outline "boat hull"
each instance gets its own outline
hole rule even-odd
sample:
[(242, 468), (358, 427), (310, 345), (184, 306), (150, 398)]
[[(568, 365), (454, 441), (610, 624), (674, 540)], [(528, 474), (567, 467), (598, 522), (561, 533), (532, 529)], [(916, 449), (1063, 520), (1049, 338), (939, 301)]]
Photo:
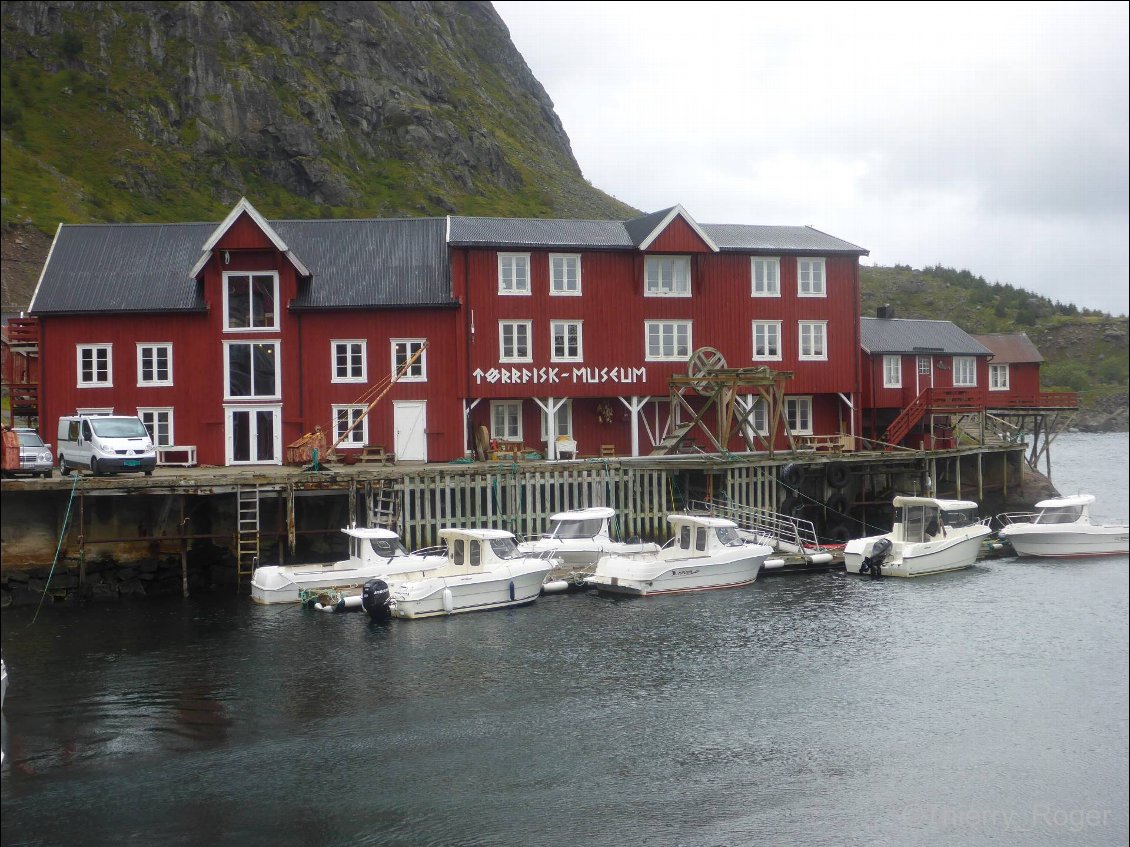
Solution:
[(368, 580), (384, 576), (387, 568), (339, 568), (312, 565), (290, 567), (268, 566), (257, 568), (253, 574), (251, 586), (251, 597), (254, 602), (264, 605), (301, 602), (301, 591), (344, 591), (361, 588)]
[(1008, 541), (1019, 556), (1063, 558), (1075, 558), (1117, 555), (1130, 554), (1130, 532), (1127, 527), (1090, 525), (1085, 531), (1051, 525), (1044, 527), (1037, 525), (1027, 527), (1012, 525), (1000, 530), (999, 537)]
[(683, 593), (742, 587), (754, 583), (765, 560), (772, 551), (767, 546), (758, 551), (739, 554), (722, 561), (704, 559), (654, 560), (611, 557), (600, 562), (595, 573), (586, 580), (586, 585), (607, 593), (642, 596)]
[[(983, 540), (991, 533), (988, 527), (982, 527), (982, 531), (965, 535), (959, 538), (912, 544), (894, 543), (891, 551), (881, 565), (881, 575), (909, 578), (936, 574), (965, 569), (973, 565), (980, 554)], [(863, 560), (869, 556), (875, 542), (888, 536), (876, 536), (850, 541), (845, 548), (844, 565), (846, 573), (860, 574)]]
[(506, 569), (470, 575), (450, 576), (439, 575), (417, 581), (401, 583), (391, 586), (391, 616), (402, 619), (415, 619), (503, 608), (531, 603), (540, 595), (542, 585), (550, 569), (548, 562), (545, 567), (524, 570)]

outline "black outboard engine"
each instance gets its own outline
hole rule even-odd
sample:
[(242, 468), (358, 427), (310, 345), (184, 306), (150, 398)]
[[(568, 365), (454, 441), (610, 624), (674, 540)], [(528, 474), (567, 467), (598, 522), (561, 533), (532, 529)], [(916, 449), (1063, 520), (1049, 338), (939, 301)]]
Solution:
[(891, 550), (893, 545), (890, 539), (883, 537), (876, 541), (872, 546), (871, 554), (863, 559), (860, 566), (860, 573), (865, 574), (870, 573), (873, 579), (877, 579), (881, 577), (881, 570), (882, 564)]
[(382, 621), (387, 620), (391, 617), (390, 602), (390, 589), (387, 583), (381, 579), (372, 579), (364, 584), (362, 591), (362, 606), (372, 619)]

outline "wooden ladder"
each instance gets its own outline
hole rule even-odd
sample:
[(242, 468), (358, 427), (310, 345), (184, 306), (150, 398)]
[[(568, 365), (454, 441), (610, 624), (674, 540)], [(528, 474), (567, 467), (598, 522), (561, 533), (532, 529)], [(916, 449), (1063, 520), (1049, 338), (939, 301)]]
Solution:
[(379, 485), (374, 485), (369, 502), (368, 526), (384, 528), (398, 532), (401, 507), (401, 498), (392, 480), (381, 480)]
[(259, 512), (260, 498), (258, 485), (251, 486), (237, 486), (237, 531), (236, 535), (237, 553), (237, 590), (251, 577), (258, 563), (260, 552)]

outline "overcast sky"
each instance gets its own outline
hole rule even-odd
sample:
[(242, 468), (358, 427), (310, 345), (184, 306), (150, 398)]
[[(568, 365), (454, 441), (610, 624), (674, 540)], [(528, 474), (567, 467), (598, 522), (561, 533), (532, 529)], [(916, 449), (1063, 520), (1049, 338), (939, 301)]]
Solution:
[(680, 203), (700, 223), (809, 225), (870, 250), (867, 264), (952, 267), (1042, 294), (1054, 300), (1121, 314), (1128, 313), (1128, 109), (1128, 3), (862, 3), (508, 2), (494, 2), (527, 64), (552, 98), (585, 177), (596, 187), (647, 213)]

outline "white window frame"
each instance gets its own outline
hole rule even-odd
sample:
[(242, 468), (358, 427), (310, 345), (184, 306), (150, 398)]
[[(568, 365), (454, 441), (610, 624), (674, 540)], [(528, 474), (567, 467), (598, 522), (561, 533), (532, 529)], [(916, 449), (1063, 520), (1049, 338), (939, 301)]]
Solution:
[[(691, 320), (645, 320), (645, 361), (687, 361), (693, 348), (693, 328)], [(665, 337), (671, 334), (672, 348), (669, 352), (666, 348)], [(654, 348), (652, 342), (657, 336), (660, 344), (658, 349)], [(680, 350), (680, 335), (685, 336)]]
[[(690, 255), (677, 255), (657, 254), (645, 256), (643, 293), (647, 297), (664, 297), (687, 298), (691, 297), (691, 270)], [(666, 264), (670, 264), (670, 280), (668, 285), (664, 284), (663, 271)], [(653, 275), (653, 268), (657, 269)]]
[[(583, 362), (583, 322), (579, 320), (556, 320), (550, 322), (550, 335), (551, 353), (550, 360), (556, 362)], [(571, 327), (575, 328), (576, 350), (573, 354), (566, 353), (558, 354), (558, 338), (559, 332), (565, 332), (567, 342), (568, 329)]]
[(826, 297), (826, 263), (823, 257), (799, 257), (797, 261), (797, 297)]
[[(1010, 388), (1010, 368), (1009, 364), (989, 364), (989, 391), (1008, 391)], [(1003, 373), (1003, 379), (1000, 378)]]
[[(136, 346), (137, 350), (137, 387), (173, 386), (173, 345), (169, 343), (146, 343), (138, 342)], [(156, 355), (158, 350), (165, 350), (167, 373), (167, 378), (146, 380), (143, 376), (145, 369), (145, 361), (148, 356), (153, 358), (152, 371), (156, 374), (158, 370), (156, 362)]]
[(976, 357), (968, 356), (954, 356), (952, 359), (953, 377), (953, 387), (977, 387), (977, 381)]
[[(368, 428), (369, 416), (364, 413), (368, 405), (346, 404), (336, 404), (331, 406), (331, 419), (333, 423), (333, 444), (337, 442), (357, 419), (361, 418), (360, 426), (356, 427), (345, 440), (340, 441), (339, 447), (363, 447), (369, 443), (368, 434)], [(344, 412), (345, 416), (344, 420), (340, 417)]]
[[(548, 258), (550, 275), (550, 286), (549, 293), (553, 296), (582, 296), (581, 277), (581, 254), (573, 254), (550, 253)], [(571, 265), (575, 272), (575, 283), (573, 288), (569, 288), (569, 269)]]
[(768, 297), (777, 298), (781, 297), (780, 278), (780, 257), (751, 257), (751, 297)]
[[(490, 437), (493, 439), (511, 441), (523, 441), (522, 422), (522, 401), (504, 400), (490, 402)], [(504, 423), (507, 428), (506, 433), (500, 433), (497, 426), (499, 413), (505, 414), (507, 419)], [(511, 423), (515, 424), (513, 433), (509, 428)]]
[(793, 396), (785, 398), (785, 418), (791, 433), (795, 435), (813, 435), (812, 396)]
[(421, 348), (421, 354), (403, 376), (398, 378), (398, 382), (413, 382), (418, 383), (427, 382), (427, 351), (425, 338), (394, 338), (390, 340), (391, 362), (391, 373), (394, 375), (399, 372), (400, 365), (398, 361), (401, 355), (398, 348), (404, 347), (403, 361), (407, 362), (415, 352), (417, 348)]
[[(526, 363), (533, 361), (532, 348), (532, 321), (526, 320), (499, 320), (499, 362)], [(525, 353), (521, 352), (516, 333), (519, 329), (524, 329), (525, 335)], [(507, 352), (508, 343), (513, 348), (508, 356)]]
[[(137, 414), (149, 431), (149, 425), (145, 418), (150, 415), (154, 418), (150, 432), (151, 439), (155, 447), (168, 447), (176, 444), (174, 430), (174, 409), (170, 407), (137, 407)], [(158, 419), (163, 416), (166, 420), (167, 440), (160, 440), (160, 424)]]
[(498, 294), (502, 296), (525, 296), (531, 294), (531, 270), (530, 253), (499, 252), (498, 257)]
[[(280, 327), (279, 278), (277, 271), (226, 271), (222, 273), (223, 330), (227, 332), (278, 332)], [(250, 296), (255, 277), (269, 277), (272, 282), (272, 309), (270, 325), (241, 327), (231, 325), (231, 319), (229, 299), (229, 292), (232, 279), (238, 277), (246, 277)], [(249, 322), (253, 316), (249, 314)]]
[[(109, 343), (104, 344), (82, 344), (76, 345), (76, 376), (78, 388), (113, 388), (113, 345)], [(91, 353), (91, 379), (84, 378), (84, 366), (83, 355), (85, 351)], [(101, 369), (98, 358), (103, 358), (105, 374), (103, 378), (99, 377)]]
[[(236, 340), (223, 342), (224, 354), (224, 401), (253, 401), (263, 405), (272, 400), (281, 400), (282, 382), (281, 342), (277, 340)], [(273, 394), (267, 395), (256, 394), (246, 395), (234, 395), (230, 394), (231, 381), (230, 376), (230, 349), (234, 346), (248, 346), (253, 348), (260, 346), (270, 346), (274, 348), (275, 372), (275, 390)], [(252, 351), (252, 366), (254, 365), (254, 351)], [(254, 371), (252, 367), (252, 379), (254, 379)]]
[(759, 395), (746, 395), (749, 413), (746, 419), (745, 427), (748, 434), (763, 437), (769, 435), (768, 412), (768, 407), (764, 398)]
[[(331, 342), (331, 383), (367, 383), (367, 342), (363, 339), (335, 339)], [(346, 363), (346, 371), (343, 376), (339, 356), (339, 347), (345, 347)], [(358, 348), (355, 353), (359, 357), (360, 363), (359, 372), (355, 373), (353, 360), (355, 355), (354, 347)]]
[(802, 361), (826, 361), (828, 357), (827, 321), (798, 321), (798, 359)]
[(882, 360), (883, 364), (883, 388), (902, 388), (902, 357), (899, 355), (884, 355)]
[[(756, 361), (782, 361), (782, 321), (752, 321), (751, 328), (752, 353), (751, 360)], [(758, 335), (759, 329), (765, 329), (767, 336), (771, 334), (773, 343), (769, 352), (762, 354), (758, 354)]]
[[(558, 423), (557, 437), (566, 436), (572, 439), (573, 427), (572, 400), (566, 400), (557, 408)], [(540, 432), (542, 441), (548, 441), (549, 437), (548, 422), (548, 416), (543, 408), (540, 413)]]
[(917, 356), (917, 372), (919, 376), (932, 376), (933, 372), (933, 358), (930, 356), (921, 356)]

